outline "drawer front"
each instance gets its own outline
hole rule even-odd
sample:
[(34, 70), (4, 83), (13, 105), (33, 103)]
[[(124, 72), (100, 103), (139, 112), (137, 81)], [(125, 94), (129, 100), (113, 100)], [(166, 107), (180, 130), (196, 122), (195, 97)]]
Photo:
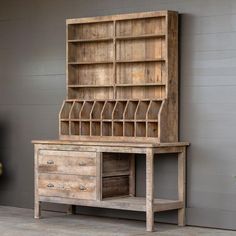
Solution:
[(39, 175), (38, 184), (38, 191), (39, 195), (43, 196), (56, 197), (60, 197), (71, 198), (80, 199), (95, 200), (96, 198), (96, 177), (90, 176), (85, 176), (67, 175), (45, 174), (41, 174)]
[(38, 169), (39, 173), (56, 173), (82, 175), (96, 176), (96, 152), (89, 152), (61, 151), (45, 150), (41, 150), (39, 151), (38, 162)]

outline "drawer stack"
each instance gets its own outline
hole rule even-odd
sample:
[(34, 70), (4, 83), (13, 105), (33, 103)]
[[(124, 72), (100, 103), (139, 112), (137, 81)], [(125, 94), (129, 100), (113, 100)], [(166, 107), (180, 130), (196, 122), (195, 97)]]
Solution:
[(61, 197), (81, 199), (96, 200), (96, 152), (75, 152), (47, 150), (40, 150), (38, 157), (38, 189), (39, 195), (43, 196), (56, 197)]

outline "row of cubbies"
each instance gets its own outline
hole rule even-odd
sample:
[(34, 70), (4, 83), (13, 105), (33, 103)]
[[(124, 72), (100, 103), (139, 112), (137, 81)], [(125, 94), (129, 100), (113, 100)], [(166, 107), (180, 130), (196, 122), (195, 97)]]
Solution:
[(91, 101), (83, 100), (85, 101), (77, 100), (66, 100), (63, 105), (60, 114), (60, 135), (67, 135), (90, 136), (115, 136), (138, 137), (158, 137), (158, 115), (162, 104), (162, 100), (107, 100)]

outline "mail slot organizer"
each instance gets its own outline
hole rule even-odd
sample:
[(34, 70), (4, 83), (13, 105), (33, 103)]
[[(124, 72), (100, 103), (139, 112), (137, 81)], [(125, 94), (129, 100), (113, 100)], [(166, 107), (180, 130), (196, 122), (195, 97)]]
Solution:
[(160, 117), (160, 113), (165, 101), (159, 100), (83, 100), (65, 100), (60, 113), (60, 134), (61, 138), (68, 136), (97, 136), (128, 137), (143, 137), (158, 138), (160, 126), (159, 123)]

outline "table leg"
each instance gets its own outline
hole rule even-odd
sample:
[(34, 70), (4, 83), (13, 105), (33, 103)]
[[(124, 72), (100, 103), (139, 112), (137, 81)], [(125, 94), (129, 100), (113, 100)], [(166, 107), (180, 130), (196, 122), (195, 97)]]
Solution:
[(76, 208), (76, 206), (74, 205), (68, 205), (67, 212), (68, 216), (69, 215), (75, 214)]
[(41, 202), (37, 201), (38, 200), (35, 200), (34, 211), (34, 217), (35, 219), (39, 219), (41, 216)]
[(153, 150), (152, 148), (148, 148), (146, 154), (146, 230), (150, 232), (154, 231), (154, 212), (153, 208), (154, 194), (154, 156)]
[(186, 211), (185, 213), (186, 195), (186, 157), (186, 150), (184, 147), (182, 153), (178, 153), (178, 194), (179, 200), (183, 202), (183, 208), (179, 209), (178, 212), (178, 225), (181, 226), (185, 226), (185, 217)]

